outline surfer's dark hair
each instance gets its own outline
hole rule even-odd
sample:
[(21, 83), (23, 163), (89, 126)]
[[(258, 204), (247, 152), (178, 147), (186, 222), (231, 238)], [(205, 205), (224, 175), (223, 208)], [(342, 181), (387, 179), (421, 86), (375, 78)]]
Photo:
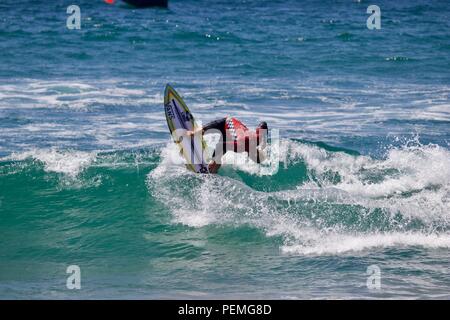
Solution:
[(266, 122), (265, 121), (261, 121), (258, 126), (258, 128), (259, 128), (263, 129), (268, 130), (268, 126)]
[[(268, 130), (268, 126), (266, 122), (265, 121), (261, 121), (258, 126), (256, 131), (258, 132), (258, 130), (265, 130), (265, 134), (267, 138)], [(257, 145), (259, 146), (262, 141), (261, 140), (259, 134), (257, 136)]]

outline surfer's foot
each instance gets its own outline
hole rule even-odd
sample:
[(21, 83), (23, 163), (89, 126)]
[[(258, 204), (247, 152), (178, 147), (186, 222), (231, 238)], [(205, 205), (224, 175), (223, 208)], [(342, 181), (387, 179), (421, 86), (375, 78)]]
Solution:
[(217, 172), (221, 165), (216, 163), (215, 161), (211, 161), (208, 166), (209, 172), (213, 174), (217, 173)]

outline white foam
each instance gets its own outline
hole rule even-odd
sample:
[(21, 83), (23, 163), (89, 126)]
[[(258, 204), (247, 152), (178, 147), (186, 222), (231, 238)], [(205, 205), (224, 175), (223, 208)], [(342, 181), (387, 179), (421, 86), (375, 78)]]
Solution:
[(24, 160), (28, 158), (33, 158), (43, 163), (45, 171), (60, 173), (73, 177), (77, 176), (81, 171), (92, 163), (96, 158), (96, 152), (70, 151), (60, 151), (62, 150), (52, 149), (37, 149), (18, 153), (14, 153), (10, 156), (8, 158), (12, 160)]
[[(428, 224), (433, 223), (448, 225), (450, 221), (450, 154), (448, 150), (435, 145), (419, 146), (408, 146), (389, 150), (385, 159), (379, 160), (364, 156), (354, 156), (343, 153), (329, 152), (323, 149), (313, 146), (295, 143), (285, 143), (283, 153), (288, 155), (286, 161), (291, 164), (303, 160), (307, 166), (308, 170), (314, 170), (315, 179), (305, 184), (298, 185), (297, 192), (285, 192), (284, 197), (293, 200), (297, 199), (298, 192), (307, 192), (311, 189), (315, 188), (325, 195), (331, 190), (339, 190), (344, 192), (337, 201), (341, 203), (358, 205), (373, 209), (379, 208), (390, 211), (393, 215), (399, 213), (408, 218), (416, 218)], [(339, 176), (340, 182), (335, 182), (330, 176)]]
[[(450, 181), (450, 152), (442, 147), (436, 145), (418, 146), (408, 146), (389, 150), (385, 159), (378, 160), (365, 156), (355, 156), (340, 152), (330, 152), (315, 146), (299, 143), (291, 143), (284, 140), (282, 153), (287, 155), (287, 161), (293, 163), (304, 160), (309, 170), (314, 170), (322, 185), (333, 186), (356, 195), (371, 197), (384, 197), (410, 191), (421, 190), (431, 186), (447, 186)], [(339, 174), (341, 181), (338, 185), (326, 180), (326, 174), (331, 172)], [(381, 181), (374, 182), (367, 178), (371, 173), (383, 176)], [(388, 171), (392, 173), (383, 173)]]
[[(162, 150), (162, 163), (148, 175), (148, 182), (153, 195), (171, 210), (175, 222), (194, 227), (201, 227), (212, 224), (250, 225), (263, 230), (270, 237), (280, 237), (284, 240), (281, 249), (284, 253), (307, 255), (340, 254), (348, 252), (368, 252), (378, 248), (419, 246), (431, 249), (450, 248), (450, 235), (447, 230), (450, 225), (450, 198), (448, 172), (450, 166), (447, 149), (433, 145), (422, 146), (418, 145), (388, 150), (385, 159), (374, 159), (367, 156), (355, 156), (340, 152), (330, 152), (313, 145), (283, 140), (280, 152), (287, 155), (285, 160), (288, 167), (296, 166), (298, 162), (304, 162), (310, 174), (314, 174), (315, 179), (298, 185), (295, 189), (272, 192), (260, 192), (252, 189), (240, 181), (238, 175), (231, 178), (218, 175), (198, 175), (192, 174), (169, 158), (179, 156), (175, 145), (170, 144)], [(364, 221), (372, 218), (373, 209), (382, 209), (390, 226), (386, 231), (386, 224), (379, 230)], [(353, 224), (347, 225), (342, 221), (333, 222), (334, 205), (338, 211), (341, 206), (347, 206)], [(394, 217), (398, 212), (406, 219), (415, 219), (421, 222), (420, 227), (411, 229), (407, 224), (397, 223)], [(332, 171), (341, 177), (339, 183), (328, 177)], [(313, 203), (319, 205), (316, 209), (303, 205)], [(236, 170), (252, 171), (239, 166)], [(327, 212), (320, 211), (322, 203)], [(371, 180), (373, 175), (379, 175), (375, 180)]]
[(344, 234), (329, 234), (324, 236), (319, 240), (317, 240), (311, 244), (311, 241), (304, 244), (285, 245), (281, 248), (284, 253), (308, 255), (332, 255), (353, 252), (369, 251), (378, 248), (384, 248), (393, 247), (402, 248), (414, 246), (418, 246), (426, 248), (437, 249), (450, 249), (450, 234), (434, 234), (412, 233), (398, 233), (371, 234), (352, 235)]
[(19, 105), (14, 106), (22, 109), (43, 108), (67, 108), (79, 110), (83, 110), (94, 104), (97, 105), (150, 105), (161, 104), (163, 100), (163, 96), (161, 92), (151, 93), (143, 89), (127, 88), (121, 87), (122, 81), (118, 80), (104, 81), (93, 83), (82, 83), (75, 81), (71, 81), (63, 80), (59, 81), (29, 80), (14, 84), (0, 85), (0, 108), (12, 108), (9, 102), (4, 103), (3, 100), (14, 99), (22, 99)]

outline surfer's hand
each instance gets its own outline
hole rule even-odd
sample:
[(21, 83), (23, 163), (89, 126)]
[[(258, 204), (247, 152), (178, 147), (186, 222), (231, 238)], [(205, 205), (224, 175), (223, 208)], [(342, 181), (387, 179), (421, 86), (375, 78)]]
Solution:
[(199, 134), (203, 132), (203, 129), (201, 128), (197, 128), (194, 130), (187, 130), (186, 132), (186, 136), (192, 137), (193, 136), (197, 134)]

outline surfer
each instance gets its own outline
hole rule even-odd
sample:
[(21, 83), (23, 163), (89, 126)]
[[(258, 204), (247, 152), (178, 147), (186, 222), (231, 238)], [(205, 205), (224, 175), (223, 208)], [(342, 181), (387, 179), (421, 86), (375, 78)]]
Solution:
[(220, 133), (220, 140), (216, 145), (211, 160), (208, 165), (209, 173), (217, 173), (221, 165), (221, 158), (228, 150), (237, 153), (247, 152), (250, 159), (257, 163), (264, 161), (266, 157), (264, 150), (267, 143), (267, 137), (268, 127), (265, 121), (260, 122), (255, 131), (251, 131), (240, 121), (233, 117), (225, 117), (210, 122), (204, 126), (197, 128), (193, 131), (188, 131), (187, 135), (192, 137), (193, 135), (200, 134), (204, 135), (207, 134)]

